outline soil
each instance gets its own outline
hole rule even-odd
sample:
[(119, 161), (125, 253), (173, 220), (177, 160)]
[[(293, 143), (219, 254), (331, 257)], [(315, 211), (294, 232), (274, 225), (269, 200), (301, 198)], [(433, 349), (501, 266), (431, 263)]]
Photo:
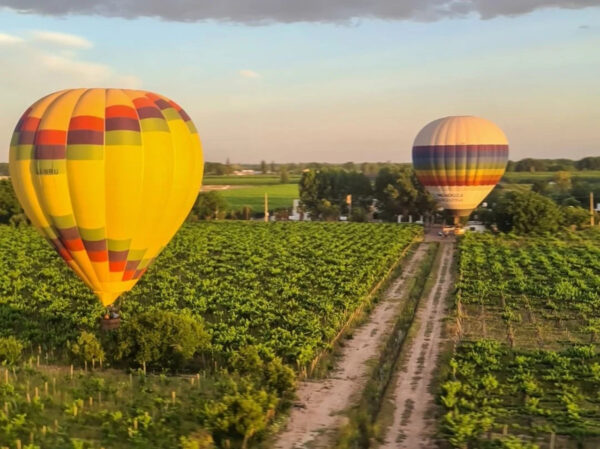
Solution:
[(427, 251), (427, 245), (421, 244), (405, 265), (403, 272), (386, 291), (382, 299), (375, 307), (365, 322), (353, 332), (352, 338), (345, 341), (333, 371), (327, 379), (303, 381), (298, 385), (297, 400), (292, 409), (286, 426), (276, 438), (273, 448), (278, 449), (320, 448), (330, 449), (332, 434), (347, 421), (342, 413), (357, 400), (368, 379), (369, 370), (368, 361), (378, 356), (382, 344), (393, 328), (397, 311), (404, 295), (406, 280), (415, 275)]
[(419, 307), (415, 323), (418, 327), (405, 356), (401, 370), (397, 377), (392, 396), (395, 406), (393, 421), (385, 435), (385, 443), (379, 446), (380, 449), (412, 449), (431, 448), (436, 446), (432, 436), (436, 430), (435, 423), (429, 413), (434, 406), (434, 399), (429, 389), (437, 366), (442, 340), (442, 320), (446, 313), (446, 299), (453, 285), (452, 270), (454, 247), (454, 239), (440, 238), (435, 234), (436, 240), (441, 242), (441, 263), (437, 271), (434, 284), (429, 293)]

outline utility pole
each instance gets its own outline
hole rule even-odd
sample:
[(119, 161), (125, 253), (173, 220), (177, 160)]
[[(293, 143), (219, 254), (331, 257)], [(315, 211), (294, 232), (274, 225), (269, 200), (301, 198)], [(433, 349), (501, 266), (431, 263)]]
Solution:
[(264, 202), (264, 221), (267, 222), (269, 221), (268, 201), (268, 195), (265, 191)]
[(592, 227), (595, 225), (594, 214), (594, 197), (593, 192), (590, 192), (590, 223)]

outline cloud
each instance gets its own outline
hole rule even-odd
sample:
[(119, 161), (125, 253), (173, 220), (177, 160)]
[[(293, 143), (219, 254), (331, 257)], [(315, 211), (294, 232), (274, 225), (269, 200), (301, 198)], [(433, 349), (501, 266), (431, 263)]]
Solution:
[(261, 77), (262, 76), (258, 73), (254, 71), (248, 69), (244, 69), (239, 71), (239, 75), (244, 78), (252, 79), (256, 79)]
[[(92, 44), (78, 36), (42, 31), (26, 33), (22, 37), (0, 34), (0, 59), (9, 62), (2, 66), (2, 83), (0, 83), (0, 96), (3, 106), (0, 116), (0, 141), (7, 142), (19, 117), (30, 104), (45, 95), (58, 90), (77, 87), (103, 87), (110, 86), (126, 88), (138, 88), (141, 83), (137, 77), (127, 74), (122, 74), (109, 65), (85, 59), (85, 52)], [(0, 161), (6, 161), (8, 148), (6, 144), (0, 148)]]
[(91, 42), (84, 38), (76, 35), (58, 32), (44, 31), (33, 31), (32, 33), (34, 40), (44, 43), (48, 43), (53, 45), (75, 49), (87, 49), (93, 46)]
[(8, 45), (17, 44), (23, 42), (23, 39), (19, 37), (3, 33), (0, 33), (0, 45)]
[(280, 0), (173, 0), (63, 0), (59, 1), (37, 0), (0, 0), (0, 6), (5, 6), (22, 12), (46, 15), (67, 15), (71, 14), (129, 18), (144, 17), (158, 17), (165, 20), (188, 22), (207, 20), (216, 20), (254, 24), (307, 21), (318, 22), (345, 22), (355, 18), (405, 19), (427, 21), (476, 14), (485, 19), (503, 15), (510, 16), (524, 14), (538, 9), (551, 7), (571, 9), (576, 9), (600, 5), (600, 0), (325, 0), (304, 0), (300, 1)]

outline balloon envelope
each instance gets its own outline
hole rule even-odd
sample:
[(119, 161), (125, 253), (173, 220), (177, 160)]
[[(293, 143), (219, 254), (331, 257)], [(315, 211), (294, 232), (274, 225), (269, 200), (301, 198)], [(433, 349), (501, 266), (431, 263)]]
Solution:
[(413, 165), (418, 179), (444, 209), (448, 210), (456, 217), (469, 215), (495, 186), (504, 173), (508, 156), (508, 142), (502, 130), (493, 123), (482, 118), (471, 116), (451, 116), (436, 120), (428, 124), (418, 133), (413, 146)]
[(145, 91), (118, 89), (71, 89), (50, 94), (33, 104), (23, 115), (16, 126), (10, 145), (10, 175), (18, 198), (30, 220), (51, 243), (70, 267), (96, 294), (104, 305), (109, 305), (122, 293), (131, 289), (181, 225), (192, 207), (201, 185), (203, 170), (202, 148), (194, 124), (182, 108), (168, 98)]

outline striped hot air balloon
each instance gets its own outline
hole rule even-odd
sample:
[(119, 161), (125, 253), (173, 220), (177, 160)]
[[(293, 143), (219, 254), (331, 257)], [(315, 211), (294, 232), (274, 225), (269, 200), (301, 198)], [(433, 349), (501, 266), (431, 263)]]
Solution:
[(458, 223), (459, 217), (467, 216), (480, 204), (502, 177), (508, 158), (508, 141), (502, 130), (493, 123), (485, 119), (472, 116), (449, 116), (434, 121), (428, 124), (418, 133), (413, 146), (413, 164), (418, 179), (437, 201), (439, 205), (450, 212)]
[(145, 91), (118, 89), (73, 89), (53, 93), (34, 103), (23, 115), (16, 126), (10, 145), (10, 175), (18, 198), (30, 220), (50, 242), (70, 267), (95, 293), (104, 305), (111, 305), (120, 294), (131, 289), (182, 224), (194, 202), (201, 185), (203, 170), (203, 159), (201, 145), (195, 126), (184, 110), (168, 98)]

